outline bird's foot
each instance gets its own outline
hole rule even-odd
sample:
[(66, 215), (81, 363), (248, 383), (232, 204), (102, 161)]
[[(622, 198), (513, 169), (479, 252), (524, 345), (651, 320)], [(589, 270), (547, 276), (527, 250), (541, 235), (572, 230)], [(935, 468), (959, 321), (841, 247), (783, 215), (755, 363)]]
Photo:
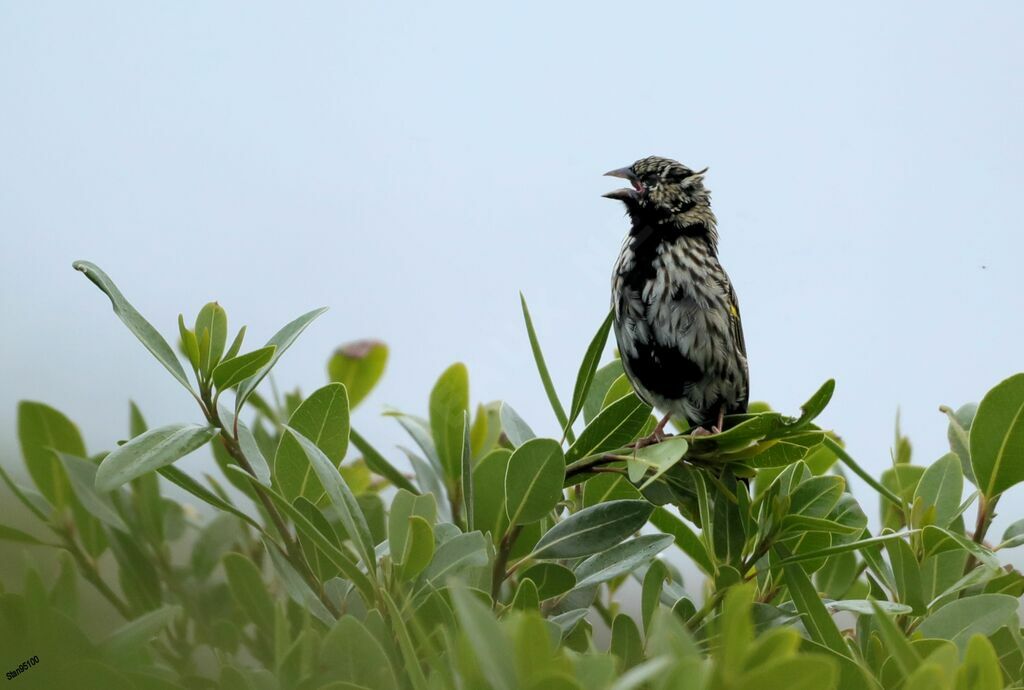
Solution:
[(660, 431), (657, 429), (649, 435), (630, 444), (627, 447), (639, 449), (660, 443), (666, 439), (673, 436), (673, 434)]
[(698, 426), (691, 431), (690, 435), (694, 437), (710, 436), (711, 435), (721, 433), (722, 429), (717, 426), (712, 426), (710, 430), (705, 428), (702, 426)]

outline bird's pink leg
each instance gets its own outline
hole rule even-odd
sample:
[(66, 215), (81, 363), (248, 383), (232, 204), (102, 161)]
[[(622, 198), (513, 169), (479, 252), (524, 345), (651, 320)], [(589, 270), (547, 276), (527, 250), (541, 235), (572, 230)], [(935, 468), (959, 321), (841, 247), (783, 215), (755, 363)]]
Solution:
[(667, 413), (658, 423), (650, 435), (638, 440), (630, 446), (638, 449), (661, 442), (666, 436), (664, 429), (671, 417), (671, 413)]

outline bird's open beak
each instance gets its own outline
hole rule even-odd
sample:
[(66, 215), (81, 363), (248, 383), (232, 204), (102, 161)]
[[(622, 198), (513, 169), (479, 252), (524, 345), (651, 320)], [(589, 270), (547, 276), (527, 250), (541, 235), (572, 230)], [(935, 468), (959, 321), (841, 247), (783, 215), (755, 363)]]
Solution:
[(604, 176), (616, 177), (628, 180), (632, 183), (632, 188), (625, 188), (617, 189), (602, 195), (603, 197), (616, 200), (625, 201), (623, 202), (634, 200), (638, 197), (640, 189), (640, 184), (638, 179), (630, 167), (624, 167), (607, 172)]

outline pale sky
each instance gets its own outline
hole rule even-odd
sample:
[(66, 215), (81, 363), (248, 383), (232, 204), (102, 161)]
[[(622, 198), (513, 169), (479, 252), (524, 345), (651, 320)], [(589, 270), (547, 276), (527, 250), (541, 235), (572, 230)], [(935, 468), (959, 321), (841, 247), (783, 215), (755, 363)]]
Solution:
[[(394, 460), (403, 434), (379, 413), (385, 404), (422, 415), (434, 378), (454, 360), (468, 363), (474, 400), (507, 399), (539, 433), (557, 429), (537, 378), (519, 312), (518, 291), (526, 293), (559, 391), (568, 400), (581, 354), (608, 307), (610, 270), (627, 227), (620, 205), (599, 197), (616, 183), (600, 174), (653, 153), (704, 168), (720, 224), (722, 260), (739, 293), (751, 365), (752, 395), (790, 413), (829, 376), (837, 379), (836, 396), (821, 421), (844, 435), (852, 454), (876, 474), (888, 465), (896, 408), (923, 464), (946, 452), (945, 421), (937, 406), (977, 400), (991, 385), (1023, 368), (1021, 192), (1024, 187), (1024, 4), (1014, 1), (967, 5), (961, 2), (755, 3), (583, 3), (225, 3), (5, 2), (0, 5), (0, 315), (0, 449), (4, 465), (18, 468), (14, 405), (23, 398), (47, 401), (79, 422), (92, 452), (111, 447), (126, 431), (128, 398), (136, 399), (152, 425), (199, 419), (187, 395), (116, 320), (103, 296), (69, 265), (83, 257), (103, 266), (142, 313), (172, 339), (179, 310), (190, 319), (206, 300), (219, 299), (235, 326), (247, 322), (253, 347), (295, 316), (321, 304), (332, 307), (280, 362), (276, 381), (309, 392), (325, 382), (324, 363), (335, 345), (362, 337), (382, 338), (393, 348), (386, 379), (356, 414), (355, 425)], [(186, 469), (213, 464), (204, 452), (188, 460)], [(874, 519), (874, 501), (854, 482)]]

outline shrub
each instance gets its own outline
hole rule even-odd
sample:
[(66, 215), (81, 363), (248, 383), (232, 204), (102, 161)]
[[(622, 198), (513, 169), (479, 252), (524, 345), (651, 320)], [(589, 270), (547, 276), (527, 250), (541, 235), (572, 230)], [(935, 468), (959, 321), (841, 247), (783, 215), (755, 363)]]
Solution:
[[(350, 425), (350, 414), (382, 376), (388, 352), (382, 343), (362, 342), (340, 349), (328, 362), (330, 383), (307, 396), (262, 397), (256, 388), (321, 309), (289, 322), (262, 347), (243, 353), (244, 327), (230, 344), (226, 312), (216, 302), (204, 306), (191, 329), (178, 317), (183, 361), (98, 267), (83, 261), (75, 265), (110, 298), (116, 314), (196, 401), (200, 421), (149, 428), (133, 404), (129, 439), (110, 452), (89, 455), (74, 424), (47, 404), (22, 402), (17, 427), (32, 488), (19, 485), (0, 469), (5, 484), (50, 533), (45, 539), (0, 526), (3, 540), (61, 549), (60, 572), (50, 588), (29, 568), (22, 592), (0, 594), (0, 632), (9, 677), (50, 687), (159, 688), (473, 688), (995, 688), (1023, 684), (1024, 655), (1017, 612), (1024, 576), (999, 562), (996, 551), (1024, 544), (1024, 520), (1013, 524), (995, 547), (985, 537), (1002, 493), (1024, 479), (1024, 373), (997, 384), (980, 403), (947, 412), (951, 452), (927, 467), (911, 464), (910, 445), (898, 433), (895, 462), (877, 481), (856, 463), (835, 434), (814, 424), (834, 391), (829, 380), (791, 417), (757, 404), (715, 435), (680, 434), (639, 450), (632, 445), (654, 426), (650, 408), (634, 395), (616, 359), (601, 366), (611, 318), (602, 323), (584, 355), (567, 409), (555, 391), (524, 300), (523, 314), (540, 377), (562, 433), (543, 439), (506, 403), (471, 405), (467, 369), (458, 363), (443, 372), (429, 395), (427, 418), (389, 410), (416, 450), (402, 449), (414, 474), (404, 474)], [(101, 639), (91, 639), (79, 629), (76, 580), (80, 574), (126, 621)], [(880, 531), (876, 535), (844, 478), (849, 470), (881, 497)], [(208, 444), (223, 477), (193, 477), (174, 466), (176, 460)], [(162, 477), (214, 509), (206, 522), (163, 493)], [(707, 579), (687, 587), (666, 554), (677, 548)], [(100, 562), (109, 552), (117, 581), (109, 581)], [(622, 605), (630, 586), (636, 605)]]

